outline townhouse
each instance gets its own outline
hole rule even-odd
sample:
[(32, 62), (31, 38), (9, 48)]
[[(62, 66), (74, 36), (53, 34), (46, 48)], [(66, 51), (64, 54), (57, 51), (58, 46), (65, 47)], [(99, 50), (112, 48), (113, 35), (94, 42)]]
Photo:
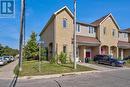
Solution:
[[(92, 58), (96, 55), (100, 54), (104, 54), (111, 55), (116, 58), (121, 57), (122, 59), (127, 56), (130, 55), (130, 29), (122, 30), (119, 26), (114, 18), (110, 12), (109, 14), (97, 20), (90, 24), (79, 22), (77, 22), (76, 36), (77, 46), (77, 59), (81, 59), (83, 62), (85, 58)], [(62, 52), (63, 52), (67, 53), (68, 57), (72, 58), (73, 61), (73, 41), (74, 27), (73, 14), (69, 9), (67, 6), (65, 6), (53, 14), (43, 29), (40, 34), (40, 39), (46, 44), (44, 44), (48, 51), (48, 59), (51, 59), (54, 55), (59, 54)]]

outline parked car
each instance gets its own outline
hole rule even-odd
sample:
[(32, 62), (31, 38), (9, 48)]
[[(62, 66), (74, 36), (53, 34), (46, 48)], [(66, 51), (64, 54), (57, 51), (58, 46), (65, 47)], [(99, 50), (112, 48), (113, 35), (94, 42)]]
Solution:
[(98, 55), (94, 57), (94, 61), (99, 63), (100, 64), (105, 64), (115, 66), (120, 66), (120, 67), (124, 65), (125, 63), (125, 61), (116, 59), (116, 58), (111, 57), (113, 56), (107, 55)]
[(96, 62), (98, 62), (98, 60), (105, 57), (107, 55), (98, 55), (94, 56), (94, 59), (92, 59)]
[(8, 56), (3, 56), (4, 60), (6, 60), (8, 63), (11, 62), (11, 58)]
[(8, 63), (7, 62), (3, 57), (0, 57), (0, 65), (4, 65)]
[(130, 60), (130, 56), (126, 57), (122, 60)]
[(16, 59), (12, 56), (10, 56), (10, 60), (13, 61)]

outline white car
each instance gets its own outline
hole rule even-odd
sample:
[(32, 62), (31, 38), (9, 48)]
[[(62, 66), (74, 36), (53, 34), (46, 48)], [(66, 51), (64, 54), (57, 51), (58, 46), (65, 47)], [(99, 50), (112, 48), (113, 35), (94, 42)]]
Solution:
[(8, 63), (7, 62), (3, 57), (0, 57), (0, 65), (4, 65)]
[(12, 56), (10, 56), (10, 60), (13, 61), (16, 59)]

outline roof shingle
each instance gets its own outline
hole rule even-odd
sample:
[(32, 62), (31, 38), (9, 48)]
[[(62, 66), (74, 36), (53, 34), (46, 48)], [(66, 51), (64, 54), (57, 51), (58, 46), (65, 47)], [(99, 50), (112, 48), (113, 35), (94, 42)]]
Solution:
[(82, 36), (77, 35), (76, 38), (77, 36), (77, 42), (82, 43), (95, 43), (100, 44), (100, 43), (97, 39), (92, 37)]
[(95, 21), (90, 24), (92, 24), (96, 26), (98, 26), (109, 14), (110, 16), (110, 13), (106, 15)]

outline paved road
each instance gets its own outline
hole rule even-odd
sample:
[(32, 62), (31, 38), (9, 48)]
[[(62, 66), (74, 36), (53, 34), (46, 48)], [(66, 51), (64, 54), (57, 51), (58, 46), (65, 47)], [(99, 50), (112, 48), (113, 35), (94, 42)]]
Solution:
[[(124, 70), (120, 70), (104, 72), (96, 73), (84, 74), (80, 75), (76, 75), (66, 76), (58, 78), (45, 79), (29, 80), (30, 79), (26, 80), (19, 80), (18, 78), (16, 85), (14, 87), (130, 87), (130, 69), (126, 69)], [(8, 80), (0, 80), (0, 87), (12, 87), (14, 86), (10, 86), (11, 84), (12, 83)]]

